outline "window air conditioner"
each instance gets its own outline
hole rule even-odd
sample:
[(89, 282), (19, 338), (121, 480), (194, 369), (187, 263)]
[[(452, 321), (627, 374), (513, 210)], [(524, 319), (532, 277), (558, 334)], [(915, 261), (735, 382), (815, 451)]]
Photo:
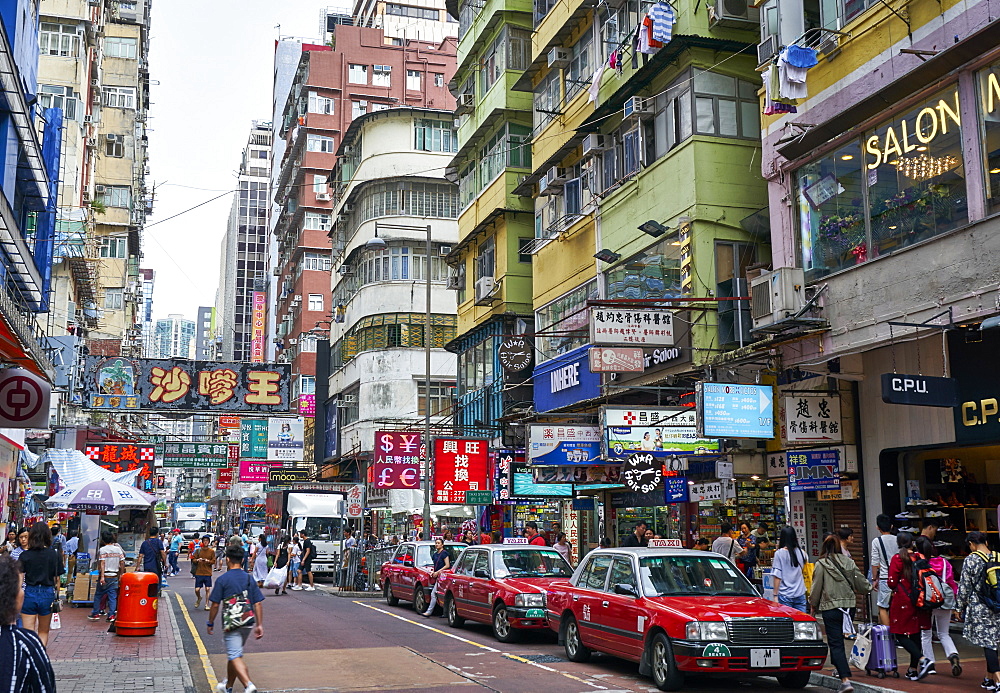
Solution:
[(772, 272), (765, 272), (750, 282), (751, 311), (754, 329), (768, 326), (796, 314), (805, 304), (805, 291), (804, 270), (800, 268), (781, 268)]
[(330, 201), (332, 198), (330, 193), (316, 193), (315, 197), (317, 201)]
[(448, 245), (439, 246), (439, 253), (441, 256), (445, 256), (449, 255), (452, 251), (452, 246)]
[(97, 147), (97, 138), (95, 137), (90, 137), (86, 138), (86, 146), (89, 147), (93, 148)]
[(342, 206), (342, 214), (348, 214), (354, 211), (355, 205), (352, 203), (347, 203)]
[(274, 267), (272, 271), (273, 276), (278, 277), (280, 277), (282, 273), (281, 268), (277, 267)]
[(709, 4), (710, 27), (752, 28), (757, 29), (760, 25), (760, 10), (752, 5), (752, 0), (716, 0), (714, 6)]
[(651, 101), (638, 96), (633, 96), (624, 103), (623, 110), (624, 119), (627, 121), (637, 118), (642, 118), (651, 115), (651, 110), (648, 104)]
[(558, 173), (558, 171), (552, 171), (559, 167), (554, 167), (538, 180), (538, 196), (549, 196), (555, 194), (562, 189), (562, 183), (557, 179), (549, 178), (552, 173)]
[(84, 115), (83, 118), (83, 123), (86, 124), (91, 124), (96, 122), (96, 120), (95, 116), (91, 115)]
[(556, 185), (564, 183), (567, 178), (566, 169), (558, 166), (554, 166), (547, 170), (546, 178), (550, 186), (551, 185)]
[(758, 66), (762, 66), (770, 61), (778, 52), (778, 39), (777, 35), (769, 35), (764, 41), (757, 45)]
[(290, 338), (287, 340), (290, 345), (297, 345), (299, 339), (295, 338)]
[(585, 155), (607, 150), (606, 139), (604, 135), (600, 134), (589, 134), (584, 138), (582, 147), (584, 156)]
[(460, 275), (456, 274), (447, 276), (446, 288), (450, 290), (461, 290), (465, 288), (464, 277)]
[(102, 184), (96, 184), (95, 187), (95, 193), (98, 194), (104, 194), (106, 191), (106, 186)]
[(474, 94), (468, 93), (460, 94), (457, 100), (456, 114), (461, 115), (465, 113), (470, 113), (474, 108), (475, 102), (475, 98)]
[(548, 51), (548, 67), (553, 68), (564, 68), (568, 66), (570, 62), (570, 52), (564, 48), (554, 47)]
[(484, 276), (477, 280), (475, 284), (476, 305), (489, 305), (493, 303), (495, 299), (492, 295), (496, 288), (496, 284), (492, 276)]
[(346, 404), (356, 404), (358, 400), (357, 395), (348, 395), (346, 394), (341, 396), (341, 403)]
[(302, 295), (298, 294), (295, 294), (293, 298), (293, 303), (297, 304), (302, 302)]

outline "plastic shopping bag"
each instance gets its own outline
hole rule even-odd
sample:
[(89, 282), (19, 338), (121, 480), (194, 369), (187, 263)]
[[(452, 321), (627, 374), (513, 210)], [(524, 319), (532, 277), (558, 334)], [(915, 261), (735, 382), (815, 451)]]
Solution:
[(287, 567), (283, 567), (281, 568), (272, 568), (269, 572), (264, 582), (264, 587), (270, 589), (277, 589), (282, 587), (285, 583), (287, 575)]
[(53, 613), (51, 616), (50, 626), (50, 630), (54, 630), (61, 629), (61, 619), (59, 613)]
[(858, 634), (853, 644), (849, 659), (850, 664), (857, 669), (865, 670), (872, 650), (872, 642), (869, 629), (862, 629)]

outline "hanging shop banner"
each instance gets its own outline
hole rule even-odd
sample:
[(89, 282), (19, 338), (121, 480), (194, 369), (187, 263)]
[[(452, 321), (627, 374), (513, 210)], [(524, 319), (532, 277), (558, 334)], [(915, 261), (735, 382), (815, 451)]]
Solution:
[(882, 393), (882, 401), (891, 404), (895, 404), (951, 408), (958, 406), (958, 383), (955, 378), (935, 377), (889, 373), (881, 375)]
[(465, 504), (465, 491), (489, 490), (488, 440), (482, 439), (451, 438), (434, 438), (433, 443), (433, 456), (434, 478), (433, 503)]
[(227, 467), (218, 470), (216, 475), (215, 486), (216, 490), (227, 490), (232, 488), (234, 473), (234, 469)]
[(717, 453), (719, 449), (719, 440), (700, 436), (697, 432), (697, 415), (695, 410), (686, 408), (655, 407), (639, 408), (620, 406), (601, 406), (600, 415), (604, 437), (602, 441), (604, 457), (609, 461), (624, 461), (635, 451), (649, 452), (656, 458), (672, 457), (679, 453), (697, 455)]
[(590, 327), (591, 343), (598, 345), (667, 346), (674, 345), (673, 316), (671, 310), (659, 309), (636, 309), (596, 308), (590, 310)]
[(515, 455), (510, 464), (510, 484), (511, 490), (510, 497), (516, 499), (556, 497), (573, 497), (573, 484), (543, 483), (536, 483), (533, 474), (533, 468), (527, 464), (523, 455)]
[(268, 454), (268, 419), (242, 419), (240, 430), (240, 447), (239, 458), (266, 458)]
[(302, 461), (304, 454), (304, 421), (302, 417), (296, 418), (269, 418), (267, 428), (267, 459), (275, 461)]
[(417, 433), (389, 431), (378, 431), (375, 435), (374, 458), (372, 483), (375, 489), (401, 489), (412, 490), (420, 487), (421, 434)]
[(240, 460), (239, 467), (239, 481), (242, 483), (268, 483), (269, 479), (270, 464), (266, 461), (256, 460)]
[(788, 476), (787, 465), (786, 452), (767, 453), (766, 462), (766, 476), (769, 478), (784, 478)]
[(266, 293), (262, 291), (254, 291), (252, 294), (252, 321), (251, 344), (251, 363), (263, 363), (265, 356), (266, 330)]
[(662, 464), (649, 452), (639, 452), (629, 455), (622, 466), (621, 478), (626, 487), (633, 491), (649, 493), (659, 486), (662, 478)]
[(679, 477), (671, 477), (665, 479), (665, 503), (668, 505), (689, 502), (689, 485), (686, 477), (683, 476)]
[(786, 457), (788, 470), (789, 491), (826, 490), (840, 490), (839, 459), (839, 452), (835, 450), (826, 451), (805, 451), (789, 452)]
[(955, 330), (947, 332), (950, 373), (958, 382), (959, 403), (954, 412), (954, 423), (956, 443), (963, 444), (995, 443), (1000, 437), (1000, 361), (995, 357), (1000, 351), (1000, 330), (987, 330), (977, 333), (981, 341), (967, 342), (963, 331)]
[(194, 443), (168, 442), (163, 445), (163, 467), (220, 468), (228, 466), (228, 445), (224, 443)]
[(86, 444), (84, 450), (86, 457), (102, 467), (116, 473), (138, 470), (136, 485), (140, 490), (151, 492), (155, 485), (154, 466), (156, 449), (155, 445), (132, 443), (97, 443), (95, 444)]
[(543, 412), (574, 404), (578, 402), (598, 397), (600, 393), (600, 374), (591, 372), (589, 365), (589, 344), (562, 354), (535, 367), (533, 375), (535, 407), (538, 412)]
[(0, 427), (21, 429), (30, 428), (47, 428), (49, 423), (51, 385), (44, 379), (25, 369), (19, 368), (8, 368), (0, 370)]
[(690, 485), (689, 496), (691, 502), (723, 501), (723, 482), (710, 482), (705, 483)]
[(645, 359), (643, 349), (635, 347), (592, 347), (589, 351), (589, 365), (591, 372), (602, 373), (644, 372), (645, 368)]
[(601, 459), (601, 428), (594, 426), (534, 425), (530, 425), (528, 455), (529, 463), (539, 465), (579, 465), (592, 464)]
[(231, 363), (212, 361), (190, 361), (182, 359), (130, 359), (122, 357), (87, 356), (83, 381), (85, 409), (97, 410), (162, 411), (201, 413), (288, 413), (290, 408), (291, 364), (276, 364)]
[(497, 353), (497, 359), (506, 373), (515, 373), (525, 370), (532, 364), (534, 355), (532, 342), (522, 336), (508, 336), (501, 341)]
[(297, 412), (302, 416), (309, 418), (315, 417), (315, 394), (301, 394), (297, 399)]
[(494, 464), (494, 497), (496, 501), (501, 502), (509, 501), (511, 497), (511, 467), (514, 463), (515, 458), (519, 456), (523, 463), (524, 456), (523, 452), (516, 452), (512, 450), (501, 450), (495, 455)]
[(555, 483), (598, 484), (621, 484), (621, 466), (615, 465), (595, 465), (593, 466), (531, 467), (533, 479), (536, 484)]
[(842, 443), (842, 428), (840, 398), (838, 394), (802, 394), (783, 397), (783, 424), (782, 437), (787, 443), (798, 444)]
[(773, 388), (768, 386), (719, 383), (698, 383), (696, 390), (700, 422), (705, 436), (712, 438), (757, 438), (770, 439), (775, 437), (773, 402)]

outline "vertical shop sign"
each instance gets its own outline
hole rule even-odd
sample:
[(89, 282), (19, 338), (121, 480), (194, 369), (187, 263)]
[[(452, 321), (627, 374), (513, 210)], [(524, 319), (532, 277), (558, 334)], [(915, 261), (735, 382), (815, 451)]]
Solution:
[(574, 508), (573, 501), (568, 500), (561, 503), (562, 527), (566, 534), (571, 547), (575, 548), (580, 546), (579, 540), (580, 536), (580, 511)]
[(825, 451), (811, 451), (791, 452), (787, 454), (788, 475), (790, 491), (823, 490), (840, 489), (839, 463), (840, 452), (833, 450)]
[(508, 450), (502, 450), (497, 454), (494, 472), (494, 498), (498, 501), (508, 501), (511, 497), (511, 471), (515, 458), (515, 452)]
[(785, 452), (769, 453), (766, 458), (767, 462), (766, 467), (766, 476), (769, 478), (783, 478), (787, 477), (787, 461)]
[(789, 514), (789, 524), (793, 527), (800, 538), (805, 539), (807, 527), (806, 523), (805, 500), (805, 496), (804, 492), (790, 491), (789, 496), (790, 511)]
[(682, 476), (680, 477), (669, 477), (665, 479), (665, 503), (668, 505), (688, 502), (688, 495), (689, 485), (686, 477)]
[(262, 459), (267, 457), (268, 419), (241, 419), (241, 426), (240, 449), (239, 458), (257, 458)]
[(266, 320), (266, 294), (262, 291), (254, 291), (252, 295), (252, 319), (251, 362), (256, 363), (260, 363), (264, 361), (265, 352)]
[(841, 408), (839, 395), (832, 394), (784, 396), (783, 405), (783, 427), (782, 436), (786, 442), (792, 444), (841, 443), (843, 438), (842, 433)]
[(375, 489), (406, 489), (410, 490), (418, 488), (420, 483), (420, 458), (422, 438), (420, 433), (377, 431), (375, 435), (374, 460), (372, 482)]
[(466, 491), (489, 490), (488, 440), (482, 439), (452, 438), (435, 438), (433, 441), (434, 485), (433, 499), (435, 503), (449, 503), (464, 504)]
[(268, 474), (271, 466), (266, 461), (250, 460), (241, 460), (239, 464), (239, 479), (241, 483), (267, 483), (269, 479)]

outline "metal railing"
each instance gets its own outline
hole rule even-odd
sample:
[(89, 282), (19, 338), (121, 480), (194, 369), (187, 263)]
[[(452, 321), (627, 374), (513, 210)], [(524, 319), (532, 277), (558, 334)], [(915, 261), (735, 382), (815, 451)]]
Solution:
[(346, 573), (342, 570), (337, 580), (337, 586), (354, 591), (364, 591), (377, 592), (381, 590), (379, 582), (379, 574), (382, 566), (394, 553), (397, 547), (387, 545), (364, 551), (357, 548), (348, 551), (345, 561)]

